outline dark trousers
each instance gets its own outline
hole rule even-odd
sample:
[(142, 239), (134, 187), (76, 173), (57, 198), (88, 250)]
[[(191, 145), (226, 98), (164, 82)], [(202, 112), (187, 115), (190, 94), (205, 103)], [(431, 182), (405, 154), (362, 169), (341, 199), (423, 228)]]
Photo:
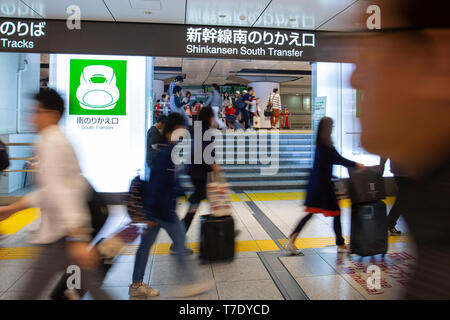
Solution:
[[(336, 237), (336, 245), (340, 246), (341, 245), (345, 244), (345, 241), (342, 235), (342, 228), (341, 224), (340, 215), (334, 217), (333, 222), (333, 227)], [(299, 223), (291, 235), (295, 234), (296, 233), (300, 233), (300, 232), (306, 223), (312, 218), (313, 214), (307, 214)]]
[(242, 120), (241, 120), (244, 124), (245, 129), (249, 129), (250, 128), (249, 119), (249, 114), (247, 109), (242, 109), (241, 112), (242, 116)]
[(248, 111), (249, 121), (249, 125), (252, 126), (254, 125), (254, 113), (250, 111)]
[[(54, 277), (61, 272), (66, 272), (69, 265), (74, 265), (74, 262), (67, 256), (65, 240), (61, 240), (48, 244), (42, 246), (42, 250), (39, 256), (32, 266), (29, 272), (29, 280), (28, 282), (19, 296), (18, 300), (35, 300), (39, 298), (43, 290)], [(97, 300), (109, 300), (111, 299), (110, 295), (101, 289), (102, 282), (104, 277), (100, 269), (98, 268), (92, 270), (81, 270), (80, 277), (82, 291), (89, 291), (93, 298)]]
[(190, 196), (188, 200), (189, 204), (189, 208), (187, 213), (183, 220), (185, 225), (186, 233), (189, 228), (195, 215), (199, 205), (201, 201), (207, 198), (206, 190), (206, 186), (207, 182), (203, 180), (196, 179), (191, 177), (191, 181), (194, 187), (194, 192)]
[(401, 214), (402, 214), (404, 198), (403, 194), (406, 187), (407, 188), (414, 181), (406, 177), (398, 176), (394, 176), (394, 178), (396, 182), (398, 190), (396, 198), (396, 200), (389, 213), (388, 218), (388, 227), (389, 229), (394, 228)]

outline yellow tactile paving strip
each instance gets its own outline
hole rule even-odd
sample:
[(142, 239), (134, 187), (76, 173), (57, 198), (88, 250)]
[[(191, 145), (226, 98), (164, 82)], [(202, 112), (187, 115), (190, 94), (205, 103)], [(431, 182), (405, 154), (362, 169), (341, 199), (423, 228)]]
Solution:
[(6, 235), (10, 235), (15, 233), (35, 220), (40, 216), (40, 210), (36, 208), (31, 208), (14, 214), (7, 219), (0, 222), (0, 234)]
[[(252, 252), (275, 251), (279, 251), (280, 249), (273, 240), (247, 240), (243, 241), (236, 241), (235, 252)], [(33, 259), (35, 259), (42, 249), (39, 247), (17, 247), (15, 248), (0, 248), (0, 260)], [(299, 249), (318, 248), (335, 245), (335, 237), (324, 237), (322, 238), (297, 238), (296, 245)], [(162, 243), (152, 246), (150, 252), (151, 254), (160, 255), (169, 255), (170, 243)], [(138, 247), (138, 245), (129, 245), (122, 250), (120, 254), (122, 256), (135, 254)], [(392, 237), (389, 237), (389, 243), (407, 242), (411, 242), (411, 237), (407, 236), (400, 236)], [(191, 248), (195, 253), (199, 253), (199, 243), (197, 242), (187, 243), (187, 247)], [(288, 240), (284, 239), (278, 239), (279, 244), (283, 244)], [(346, 241), (349, 241), (349, 237), (345, 236)]]

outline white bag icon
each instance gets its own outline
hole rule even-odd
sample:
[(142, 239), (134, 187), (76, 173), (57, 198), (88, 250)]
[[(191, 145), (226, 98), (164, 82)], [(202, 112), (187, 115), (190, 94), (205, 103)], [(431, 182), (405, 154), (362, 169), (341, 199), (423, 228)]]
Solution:
[(92, 65), (84, 68), (80, 78), (80, 85), (77, 90), (76, 95), (81, 107), (84, 109), (93, 110), (108, 110), (114, 108), (120, 96), (120, 92), (116, 85), (116, 76), (113, 69), (111, 67), (103, 65)]

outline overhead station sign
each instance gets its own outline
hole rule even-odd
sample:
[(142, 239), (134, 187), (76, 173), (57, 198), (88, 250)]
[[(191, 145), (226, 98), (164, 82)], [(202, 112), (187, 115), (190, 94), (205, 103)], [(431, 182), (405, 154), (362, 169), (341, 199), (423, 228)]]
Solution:
[(355, 58), (355, 52), (352, 48), (353, 38), (343, 33), (283, 29), (201, 26), (189, 25), (91, 21), (81, 21), (81, 29), (68, 29), (65, 20), (8, 19), (0, 18), (0, 51), (13, 51), (47, 53), (89, 54), (177, 57), (253, 59), (288, 60), (319, 61), (334, 61), (345, 62)]
[(199, 27), (188, 27), (186, 33), (186, 53), (191, 54), (226, 55), (235, 56), (239, 55), (248, 56), (289, 57), (301, 58), (305, 50), (315, 47), (315, 33), (305, 32), (305, 33), (294, 31), (252, 30), (221, 28)]

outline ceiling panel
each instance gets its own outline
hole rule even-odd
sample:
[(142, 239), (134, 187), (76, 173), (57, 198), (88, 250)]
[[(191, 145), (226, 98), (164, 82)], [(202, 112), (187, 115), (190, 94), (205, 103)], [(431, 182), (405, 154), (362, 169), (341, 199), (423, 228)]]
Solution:
[[(34, 7), (35, 11), (34, 11), (29, 7), (18, 0), (0, 0), (0, 17), (23, 18), (41, 18), (44, 14), (45, 11), (42, 3), (36, 3)], [(37, 1), (29, 1), (32, 2), (39, 2)]]
[(182, 65), (182, 58), (170, 58), (160, 57), (156, 57), (154, 60), (154, 66), (163, 67), (181, 67)]
[(67, 8), (72, 5), (76, 5), (80, 7), (82, 20), (113, 21), (113, 18), (101, 0), (27, 0), (23, 0), (24, 3), (45, 18), (50, 19), (65, 19), (69, 16), (66, 12)]
[[(187, 5), (186, 24), (213, 25), (242, 26), (252, 26), (266, 7), (270, 0), (247, 0), (243, 1), (239, 0), (187, 0)], [(219, 17), (223, 15), (225, 17)]]
[(356, 31), (367, 30), (366, 21), (369, 16), (366, 12), (367, 8), (371, 5), (379, 5), (381, 12), (381, 28), (396, 28), (408, 26), (407, 22), (403, 20), (401, 11), (396, 6), (399, 4), (394, 0), (387, 1), (385, 0), (360, 0), (326, 23), (317, 30), (328, 31)]
[(107, 6), (116, 20), (126, 22), (137, 22), (160, 23), (166, 23), (183, 24), (185, 21), (185, 10), (186, 0), (163, 0), (159, 1), (149, 0), (104, 0)]
[(323, 23), (356, 1), (354, 0), (277, 0), (273, 0), (267, 9), (254, 26), (257, 27), (286, 28), (310, 30), (314, 30)]

